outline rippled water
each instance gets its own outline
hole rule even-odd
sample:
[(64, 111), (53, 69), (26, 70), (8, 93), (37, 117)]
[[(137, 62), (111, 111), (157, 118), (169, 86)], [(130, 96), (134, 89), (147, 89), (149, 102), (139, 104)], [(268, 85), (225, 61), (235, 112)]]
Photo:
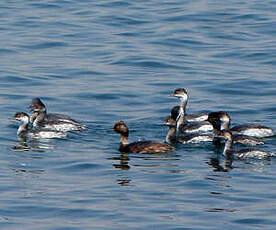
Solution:
[[(225, 2), (217, 1), (95, 1), (5, 1), (0, 2), (0, 77), (0, 105), (1, 151), (0, 186), (0, 225), (2, 229), (186, 229), (273, 229), (276, 223), (275, 189), (276, 160), (265, 161), (233, 162), (232, 168), (227, 167), (225, 159), (215, 154), (212, 145), (178, 146), (175, 153), (163, 155), (120, 154), (117, 150), (119, 143), (119, 136), (110, 131), (115, 121), (122, 119), (130, 126), (130, 140), (145, 139), (164, 140), (167, 129), (160, 124), (177, 102), (168, 96), (175, 88), (182, 87), (187, 89), (190, 95), (188, 112), (196, 112), (226, 110), (232, 117), (233, 123), (254, 122), (268, 125), (276, 129), (275, 100), (276, 84), (275, 71), (276, 57), (275, 40), (276, 34), (274, 1)], [(18, 141), (16, 135), (17, 124), (7, 120), (17, 111), (27, 111), (32, 97), (41, 97), (51, 112), (63, 112), (86, 124), (89, 130), (79, 133), (70, 133), (68, 139), (37, 142), (30, 141), (26, 147)], [(275, 137), (265, 140), (266, 144), (260, 148), (276, 153), (276, 141)]]

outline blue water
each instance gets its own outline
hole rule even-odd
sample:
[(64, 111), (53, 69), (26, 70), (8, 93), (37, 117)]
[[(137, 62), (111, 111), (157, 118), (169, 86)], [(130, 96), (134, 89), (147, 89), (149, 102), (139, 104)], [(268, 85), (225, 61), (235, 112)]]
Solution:
[[(0, 229), (74, 230), (79, 229), (183, 229), (187, 230), (274, 229), (276, 222), (276, 196), (275, 191), (276, 159), (261, 161), (234, 161), (231, 168), (227, 167), (225, 159), (216, 154), (211, 144), (192, 146), (177, 146), (176, 153), (161, 155), (119, 154), (119, 136), (110, 131), (117, 120), (123, 119), (130, 128), (130, 140), (147, 139), (163, 141), (168, 129), (161, 124), (177, 101), (167, 96), (176, 88), (185, 87), (189, 94), (188, 111), (193, 113), (225, 110), (231, 115), (233, 124), (252, 122), (268, 125), (276, 130), (276, 79), (275, 75), (276, 53), (275, 45), (276, 33), (275, 1), (269, 1), (171, 1), (77, 1), (73, 0), (23, 1), (11, 1), (3, 0), (0, 4), (0, 106), (0, 151)], [(8, 119), (18, 111), (27, 111), (32, 97), (40, 97), (50, 112), (64, 113), (86, 124), (89, 130), (79, 133), (70, 133), (68, 139), (36, 142), (30, 141), (25, 146), (18, 141), (16, 134), (17, 124)], [(260, 148), (276, 153), (276, 137), (265, 139), (266, 144)]]

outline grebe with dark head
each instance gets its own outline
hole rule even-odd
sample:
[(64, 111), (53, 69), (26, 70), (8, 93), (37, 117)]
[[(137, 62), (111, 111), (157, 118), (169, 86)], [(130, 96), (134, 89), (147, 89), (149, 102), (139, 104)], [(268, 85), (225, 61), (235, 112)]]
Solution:
[(191, 123), (187, 122), (186, 117), (186, 115), (179, 114), (179, 112), (182, 113), (174, 107), (171, 111), (171, 116), (176, 122), (176, 127), (178, 132), (181, 133), (185, 134), (190, 133), (190, 134), (194, 133), (203, 132), (211, 132), (213, 131), (213, 127), (208, 121), (192, 122)]
[(39, 98), (34, 98), (30, 106), (30, 110), (32, 111), (31, 120), (35, 129), (38, 128), (42, 129), (41, 128), (66, 132), (67, 131), (79, 131), (87, 129), (84, 125), (74, 120), (68, 116), (63, 114), (49, 113), (48, 114), (45, 106)]
[(176, 121), (170, 116), (165, 119), (164, 123), (170, 127), (169, 131), (166, 137), (166, 142), (169, 143), (173, 143), (177, 142), (185, 144), (196, 144), (204, 142), (211, 142), (213, 139), (212, 135), (210, 135), (202, 133), (196, 133), (188, 134), (176, 137)]
[(212, 116), (217, 118), (210, 118), (216, 120), (216, 122), (220, 122), (221, 130), (229, 130), (229, 128), (233, 135), (242, 135), (256, 137), (260, 138), (265, 137), (269, 137), (275, 135), (274, 131), (270, 128), (266, 126), (253, 124), (246, 124), (235, 126), (231, 128), (230, 127), (231, 119), (229, 115), (225, 112), (223, 111), (221, 111), (216, 114), (214, 113)]
[(54, 121), (58, 120), (70, 122), (75, 123), (79, 123), (71, 119), (68, 115), (53, 113), (47, 113), (47, 110), (45, 104), (39, 99), (41, 98), (33, 98), (29, 107), (32, 112), (44, 112), (46, 114), (45, 119), (45, 120), (50, 121)]
[(174, 90), (173, 94), (169, 95), (172, 97), (177, 97), (179, 100), (179, 106), (175, 106), (173, 109), (181, 116), (185, 115), (186, 117), (186, 121), (189, 122), (195, 122), (206, 121), (208, 117), (208, 114), (204, 113), (196, 114), (186, 114), (186, 108), (188, 100), (188, 95), (187, 91), (183, 88), (179, 88)]
[(119, 151), (129, 153), (143, 153), (147, 154), (158, 153), (165, 153), (174, 151), (175, 149), (174, 147), (166, 143), (162, 143), (151, 141), (139, 141), (131, 143), (128, 143), (129, 130), (126, 124), (122, 121), (119, 121), (114, 125), (113, 130), (118, 133), (122, 135), (121, 136)]
[(233, 150), (232, 146), (233, 144), (233, 137), (231, 132), (229, 131), (225, 131), (220, 134), (226, 139), (226, 140), (223, 152), (223, 155), (227, 157), (228, 158), (241, 159), (248, 159), (252, 158), (259, 159), (266, 159), (275, 155), (274, 153), (270, 153), (266, 151), (258, 149), (249, 149)]
[[(208, 121), (213, 125), (213, 133), (214, 137), (213, 140), (214, 144), (220, 145), (225, 141), (223, 137), (222, 139), (221, 132), (224, 131), (229, 131), (229, 123), (230, 117), (227, 113), (223, 111), (218, 111), (220, 112), (215, 112), (209, 113), (208, 117)], [(260, 145), (264, 144), (264, 142), (258, 138), (255, 137), (238, 134), (232, 134), (233, 136), (233, 143), (235, 144), (252, 145), (252, 146), (256, 145)]]
[(63, 138), (67, 137), (67, 134), (63, 132), (59, 132), (50, 130), (28, 130), (29, 122), (30, 124), (30, 119), (28, 115), (26, 113), (22, 112), (17, 112), (12, 119), (15, 120), (20, 121), (20, 123), (19, 127), (17, 131), (17, 135), (20, 137), (28, 138), (39, 139), (46, 138), (44, 139), (57, 138)]

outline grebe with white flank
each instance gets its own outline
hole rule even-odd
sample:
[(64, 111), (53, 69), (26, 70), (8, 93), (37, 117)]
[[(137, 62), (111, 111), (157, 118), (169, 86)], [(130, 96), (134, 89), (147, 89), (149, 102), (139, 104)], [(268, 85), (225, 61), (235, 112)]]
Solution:
[(53, 130), (62, 131), (64, 132), (69, 131), (81, 131), (86, 129), (85, 125), (82, 124), (72, 119), (68, 116), (63, 114), (49, 113), (48, 114), (45, 106), (39, 98), (34, 98), (31, 103), (30, 108), (32, 112), (31, 119), (34, 128)]
[(240, 159), (256, 158), (257, 159), (266, 159), (275, 155), (274, 153), (270, 153), (263, 150), (257, 149), (249, 149), (233, 150), (232, 146), (233, 144), (233, 137), (231, 132), (229, 131), (225, 131), (220, 134), (226, 139), (225, 145), (223, 151), (223, 155), (229, 158)]
[(50, 130), (28, 130), (29, 122), (30, 124), (30, 119), (28, 115), (26, 113), (22, 112), (19, 112), (15, 114), (12, 119), (15, 120), (20, 121), (20, 123), (19, 127), (17, 131), (17, 135), (20, 137), (32, 138), (34, 139), (47, 138), (45, 139), (54, 138), (63, 138), (67, 137), (67, 134), (63, 132), (59, 132)]
[[(213, 112), (208, 115), (208, 121), (213, 125), (214, 131), (214, 135), (219, 138), (219, 132), (222, 131), (226, 130), (226, 131), (230, 130), (232, 134), (234, 139), (234, 143), (239, 143), (248, 145), (254, 145), (265, 144), (258, 138), (274, 135), (274, 134), (273, 130), (265, 126), (251, 124), (247, 125), (245, 124), (240, 126), (236, 126), (230, 129), (230, 124), (231, 120), (230, 115), (223, 111), (218, 111), (220, 112)], [(248, 133), (252, 135), (247, 135)], [(238, 131), (236, 130), (240, 130), (240, 132)], [(241, 128), (238, 127), (243, 127)]]
[(176, 121), (170, 116), (165, 119), (164, 123), (170, 127), (169, 131), (166, 137), (166, 142), (169, 143), (179, 142), (185, 144), (196, 144), (204, 142), (210, 142), (213, 140), (213, 136), (211, 135), (206, 134), (202, 133), (195, 133), (183, 135), (176, 137)]
[(176, 126), (178, 133), (183, 134), (181, 133), (185, 134), (190, 133), (190, 134), (194, 133), (203, 132), (211, 132), (213, 131), (213, 127), (208, 121), (192, 122), (191, 123), (187, 122), (185, 114), (179, 114), (179, 110), (175, 109), (175, 106), (171, 111), (171, 116), (176, 122)]

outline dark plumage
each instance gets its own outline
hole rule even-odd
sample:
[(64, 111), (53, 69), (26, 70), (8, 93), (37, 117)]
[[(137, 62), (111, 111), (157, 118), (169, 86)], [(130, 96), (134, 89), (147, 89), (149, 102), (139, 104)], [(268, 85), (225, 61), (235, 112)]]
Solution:
[[(230, 117), (227, 113), (223, 111), (218, 111), (220, 112), (215, 112), (209, 113), (208, 117), (208, 121), (213, 125), (213, 130), (214, 136), (213, 140), (214, 144), (219, 145), (220, 145), (225, 142), (221, 135), (221, 132), (225, 130), (226, 131), (230, 131), (232, 132), (232, 129), (229, 129), (230, 121)], [(246, 145), (260, 145), (265, 143), (259, 139), (255, 137), (238, 134), (234, 134), (232, 133), (233, 139), (233, 143), (236, 144), (236, 143)]]
[(180, 113), (180, 109), (179, 106), (176, 106), (172, 108), (171, 113), (171, 118), (175, 120), (177, 124), (177, 129), (179, 133), (183, 133), (185, 134), (189, 133), (208, 132), (212, 131), (213, 129), (212, 125), (207, 121), (203, 121), (195, 122), (195, 119), (194, 121), (189, 123), (186, 118), (187, 118), (187, 115), (185, 114), (178, 114)]
[(212, 141), (213, 138), (212, 135), (197, 133), (187, 134), (176, 137), (176, 121), (170, 116), (165, 119), (164, 123), (170, 127), (170, 129), (167, 135), (166, 140), (169, 143), (175, 142), (179, 142), (183, 144), (195, 144), (203, 142), (207, 142)]
[(87, 129), (84, 125), (74, 120), (68, 116), (63, 114), (49, 113), (47, 113), (47, 111), (46, 107), (39, 98), (34, 98), (31, 103), (29, 107), (32, 112), (31, 118), (31, 122), (33, 123), (34, 128), (45, 128), (53, 130), (64, 131), (79, 131)]
[(241, 159), (248, 159), (250, 158), (265, 159), (276, 155), (274, 153), (270, 153), (263, 150), (257, 149), (249, 149), (233, 150), (232, 146), (233, 144), (233, 136), (231, 132), (229, 131), (223, 131), (220, 135), (226, 139), (224, 148), (223, 153), (223, 155), (229, 158)]
[(114, 124), (113, 130), (118, 133), (122, 135), (121, 136), (119, 151), (129, 153), (164, 153), (174, 151), (174, 147), (166, 143), (162, 143), (151, 141), (139, 141), (128, 144), (128, 142), (129, 130), (127, 126), (123, 121), (120, 121)]
[(45, 118), (46, 121), (53, 121), (58, 119), (63, 120), (65, 119), (74, 122), (72, 123), (77, 123), (77, 122), (70, 118), (70, 116), (62, 114), (52, 113), (47, 113), (46, 107), (44, 103), (38, 98), (33, 98), (30, 106), (29, 107), (32, 112), (45, 112), (46, 115)]

